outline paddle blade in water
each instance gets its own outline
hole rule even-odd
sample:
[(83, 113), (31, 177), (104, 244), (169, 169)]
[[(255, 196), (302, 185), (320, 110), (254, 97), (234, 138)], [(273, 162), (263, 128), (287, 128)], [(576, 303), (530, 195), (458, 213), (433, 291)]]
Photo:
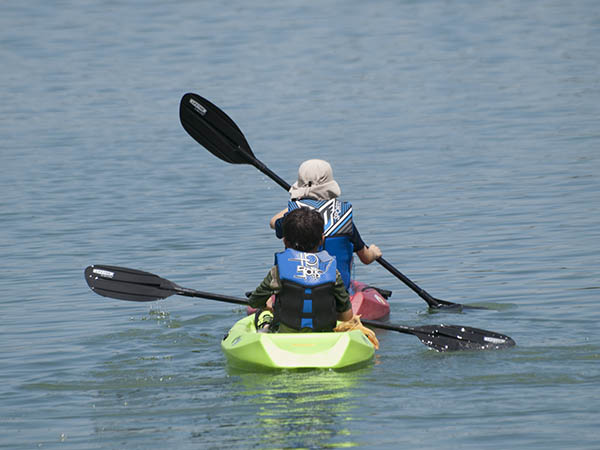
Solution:
[(217, 157), (229, 163), (238, 164), (251, 164), (254, 156), (242, 132), (229, 116), (209, 101), (194, 93), (187, 93), (182, 98), (180, 104), (180, 118), (182, 126), (194, 139)]
[(424, 344), (438, 351), (481, 350), (493, 350), (507, 348), (515, 346), (515, 341), (510, 337), (491, 331), (457, 325), (442, 325), (431, 325), (416, 327), (412, 328), (413, 334), (419, 338)]
[(490, 350), (501, 349), (511, 347), (516, 345), (514, 340), (507, 336), (492, 331), (457, 325), (429, 325), (413, 327), (391, 324), (379, 321), (365, 320), (361, 320), (364, 325), (384, 329), (395, 331), (416, 336), (423, 343), (429, 347), (441, 352), (464, 350)]
[(143, 302), (148, 301), (152, 301), (165, 298), (175, 293), (174, 285), (169, 281), (150, 273), (137, 270), (113, 266), (99, 265), (93, 265), (87, 267), (84, 272), (86, 281), (91, 289), (96, 293), (103, 296), (124, 300)]

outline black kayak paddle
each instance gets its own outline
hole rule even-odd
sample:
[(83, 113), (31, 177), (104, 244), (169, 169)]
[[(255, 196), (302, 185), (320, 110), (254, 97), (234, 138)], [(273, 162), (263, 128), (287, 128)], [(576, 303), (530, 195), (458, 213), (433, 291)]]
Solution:
[[(193, 93), (187, 93), (182, 98), (180, 104), (180, 119), (183, 127), (191, 137), (220, 159), (228, 163), (237, 164), (251, 164), (274, 181), (288, 192), (291, 186), (255, 157), (244, 135), (232, 119), (218, 107), (202, 97)], [(459, 311), (463, 309), (488, 309), (484, 307), (464, 305), (439, 299), (432, 296), (413, 282), (382, 257), (375, 260), (404, 283), (422, 298), (431, 309), (449, 309)]]
[[(224, 302), (248, 306), (248, 301), (242, 298), (204, 292), (182, 287), (168, 280), (151, 273), (138, 270), (108, 265), (93, 265), (86, 268), (84, 274), (87, 284), (95, 293), (107, 297), (124, 300), (142, 302), (153, 301), (163, 299), (175, 294), (184, 296), (204, 298)], [(415, 336), (425, 345), (438, 351), (479, 350), (502, 349), (515, 346), (515, 342), (511, 337), (490, 331), (457, 325), (431, 325), (412, 327), (390, 324), (374, 321), (361, 319), (362, 323), (367, 326), (394, 331)]]

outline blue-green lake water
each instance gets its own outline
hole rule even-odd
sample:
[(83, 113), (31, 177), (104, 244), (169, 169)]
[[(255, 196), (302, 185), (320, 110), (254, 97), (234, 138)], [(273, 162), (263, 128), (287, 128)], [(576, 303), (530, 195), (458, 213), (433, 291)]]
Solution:
[[(81, 449), (304, 448), (597, 449), (600, 436), (600, 258), (600, 3), (596, 1), (353, 1), (291, 2), (29, 1), (6, 0), (0, 6), (0, 289), (0, 447), (9, 449), (58, 448)], [(148, 304), (106, 299), (89, 291), (82, 274), (88, 264), (112, 264), (147, 270), (193, 289), (238, 296), (260, 283), (281, 245), (268, 227), (268, 219), (286, 205), (286, 192), (252, 166), (224, 164), (191, 139), (179, 124), (178, 103), (185, 92), (197, 92), (225, 110), (241, 128), (258, 158), (291, 184), (303, 159), (329, 159), (365, 241), (379, 245), (386, 259), (437, 298), (490, 306), (491, 310), (430, 313), (416, 294), (377, 264), (356, 266), (355, 278), (393, 291), (390, 322), (407, 325), (451, 323), (493, 330), (513, 337), (518, 345), (509, 351), (436, 353), (411, 336), (378, 330), (381, 346), (372, 365), (350, 372), (320, 371), (247, 373), (230, 370), (220, 349), (220, 339), (245, 310), (215, 301), (175, 296)]]

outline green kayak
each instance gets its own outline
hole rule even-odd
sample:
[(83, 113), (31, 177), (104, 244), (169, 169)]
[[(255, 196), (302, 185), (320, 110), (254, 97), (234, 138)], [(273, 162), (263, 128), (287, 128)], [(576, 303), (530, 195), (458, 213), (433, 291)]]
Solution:
[(359, 330), (339, 332), (291, 333), (257, 333), (254, 323), (254, 315), (250, 315), (235, 323), (223, 340), (221, 346), (230, 365), (240, 368), (288, 369), (297, 368), (330, 368), (339, 369), (366, 363), (372, 359), (375, 349), (367, 337)]

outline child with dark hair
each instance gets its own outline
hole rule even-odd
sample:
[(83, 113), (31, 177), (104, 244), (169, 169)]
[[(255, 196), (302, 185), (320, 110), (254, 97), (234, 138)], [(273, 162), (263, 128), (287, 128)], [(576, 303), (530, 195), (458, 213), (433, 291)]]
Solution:
[[(309, 331), (332, 331), (336, 326), (336, 320), (347, 321), (353, 318), (349, 296), (336, 264), (336, 259), (324, 251), (318, 251), (318, 247), (322, 244), (324, 224), (321, 214), (312, 209), (301, 207), (290, 212), (283, 220), (283, 239), (286, 250), (275, 254), (275, 264), (262, 282), (252, 293), (249, 298), (249, 305), (255, 308), (267, 308), (268, 312), (257, 312), (257, 328), (261, 328), (261, 322), (272, 321), (272, 325), (266, 325), (272, 331), (286, 332)], [(275, 300), (272, 306), (268, 300), (275, 294)]]
[(298, 171), (298, 180), (289, 188), (290, 198), (287, 207), (271, 218), (270, 225), (276, 232), (278, 238), (282, 238), (282, 220), (290, 212), (300, 207), (306, 207), (318, 211), (324, 218), (324, 234), (325, 238), (323, 248), (331, 255), (336, 257), (338, 267), (347, 289), (351, 289), (351, 276), (353, 265), (353, 254), (356, 253), (360, 261), (365, 264), (370, 264), (382, 255), (381, 250), (374, 244), (366, 245), (362, 239), (353, 220), (353, 209), (351, 204), (337, 199), (341, 194), (341, 189), (333, 177), (333, 170), (327, 161), (316, 159), (303, 161)]

